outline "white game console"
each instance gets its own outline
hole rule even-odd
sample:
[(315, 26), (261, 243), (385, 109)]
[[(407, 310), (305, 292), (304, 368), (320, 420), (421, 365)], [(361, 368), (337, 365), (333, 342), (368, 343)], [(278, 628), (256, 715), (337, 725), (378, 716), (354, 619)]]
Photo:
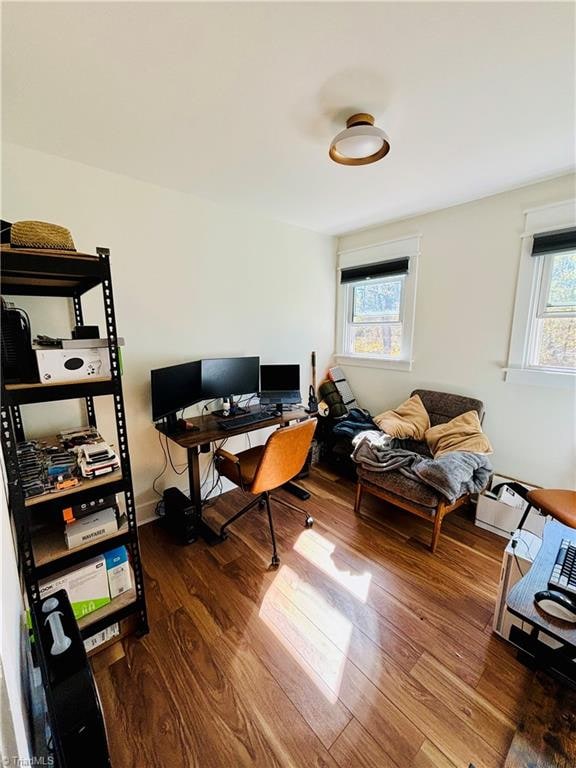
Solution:
[(69, 381), (111, 376), (110, 363), (108, 348), (64, 349), (55, 348), (35, 347), (41, 383), (63, 383)]

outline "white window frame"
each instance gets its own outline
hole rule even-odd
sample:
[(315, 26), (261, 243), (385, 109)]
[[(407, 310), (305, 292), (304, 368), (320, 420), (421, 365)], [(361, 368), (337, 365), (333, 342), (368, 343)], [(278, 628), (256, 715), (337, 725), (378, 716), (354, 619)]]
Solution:
[(576, 371), (556, 368), (545, 368), (533, 364), (536, 338), (537, 321), (542, 308), (541, 303), (546, 295), (545, 288), (549, 282), (553, 253), (539, 256), (532, 256), (532, 248), (535, 235), (576, 226), (576, 201), (571, 200), (525, 211), (525, 231), (522, 237), (520, 264), (511, 337), (508, 365), (505, 369), (505, 378), (508, 383), (576, 389)]
[[(411, 371), (413, 361), (413, 344), (418, 263), (420, 252), (420, 235), (414, 235), (362, 248), (342, 251), (339, 254), (337, 312), (337, 331), (336, 336), (337, 348), (335, 359), (339, 364), (381, 368), (390, 370)], [(362, 266), (394, 260), (407, 257), (409, 261), (408, 273), (403, 276), (403, 286), (400, 311), (400, 322), (402, 326), (402, 343), (400, 356), (395, 358), (377, 355), (348, 353), (348, 336), (352, 318), (353, 306), (353, 287), (364, 281), (358, 281), (341, 284), (340, 279), (342, 269)]]

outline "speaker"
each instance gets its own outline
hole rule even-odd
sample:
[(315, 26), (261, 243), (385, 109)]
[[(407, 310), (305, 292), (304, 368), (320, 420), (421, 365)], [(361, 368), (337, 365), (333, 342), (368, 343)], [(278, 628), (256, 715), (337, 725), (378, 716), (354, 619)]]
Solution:
[(9, 308), (2, 298), (1, 319), (1, 352), (2, 372), (5, 383), (27, 383), (40, 381), (36, 356), (32, 348), (31, 334), (29, 318), (25, 311), (17, 308)]

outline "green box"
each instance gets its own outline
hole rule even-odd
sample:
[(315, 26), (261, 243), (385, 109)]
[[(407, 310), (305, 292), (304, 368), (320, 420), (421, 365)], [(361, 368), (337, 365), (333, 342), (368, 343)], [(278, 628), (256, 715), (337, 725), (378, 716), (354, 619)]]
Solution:
[(40, 581), (40, 598), (43, 599), (60, 589), (64, 589), (67, 593), (76, 619), (79, 619), (111, 602), (109, 590), (105, 556), (101, 555), (79, 565), (62, 572), (53, 577)]

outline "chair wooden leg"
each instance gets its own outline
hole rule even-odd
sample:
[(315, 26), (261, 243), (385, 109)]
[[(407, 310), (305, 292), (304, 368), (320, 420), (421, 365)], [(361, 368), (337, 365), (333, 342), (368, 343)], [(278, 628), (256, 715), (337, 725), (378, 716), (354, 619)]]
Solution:
[(431, 543), (430, 548), (432, 553), (436, 552), (436, 548), (440, 537), (441, 529), (443, 518), (443, 508), (440, 506), (437, 510), (435, 515), (433, 531)]
[(359, 481), (357, 484), (354, 510), (355, 514), (359, 514), (360, 510), (361, 503), (363, 491), (363, 487)]

